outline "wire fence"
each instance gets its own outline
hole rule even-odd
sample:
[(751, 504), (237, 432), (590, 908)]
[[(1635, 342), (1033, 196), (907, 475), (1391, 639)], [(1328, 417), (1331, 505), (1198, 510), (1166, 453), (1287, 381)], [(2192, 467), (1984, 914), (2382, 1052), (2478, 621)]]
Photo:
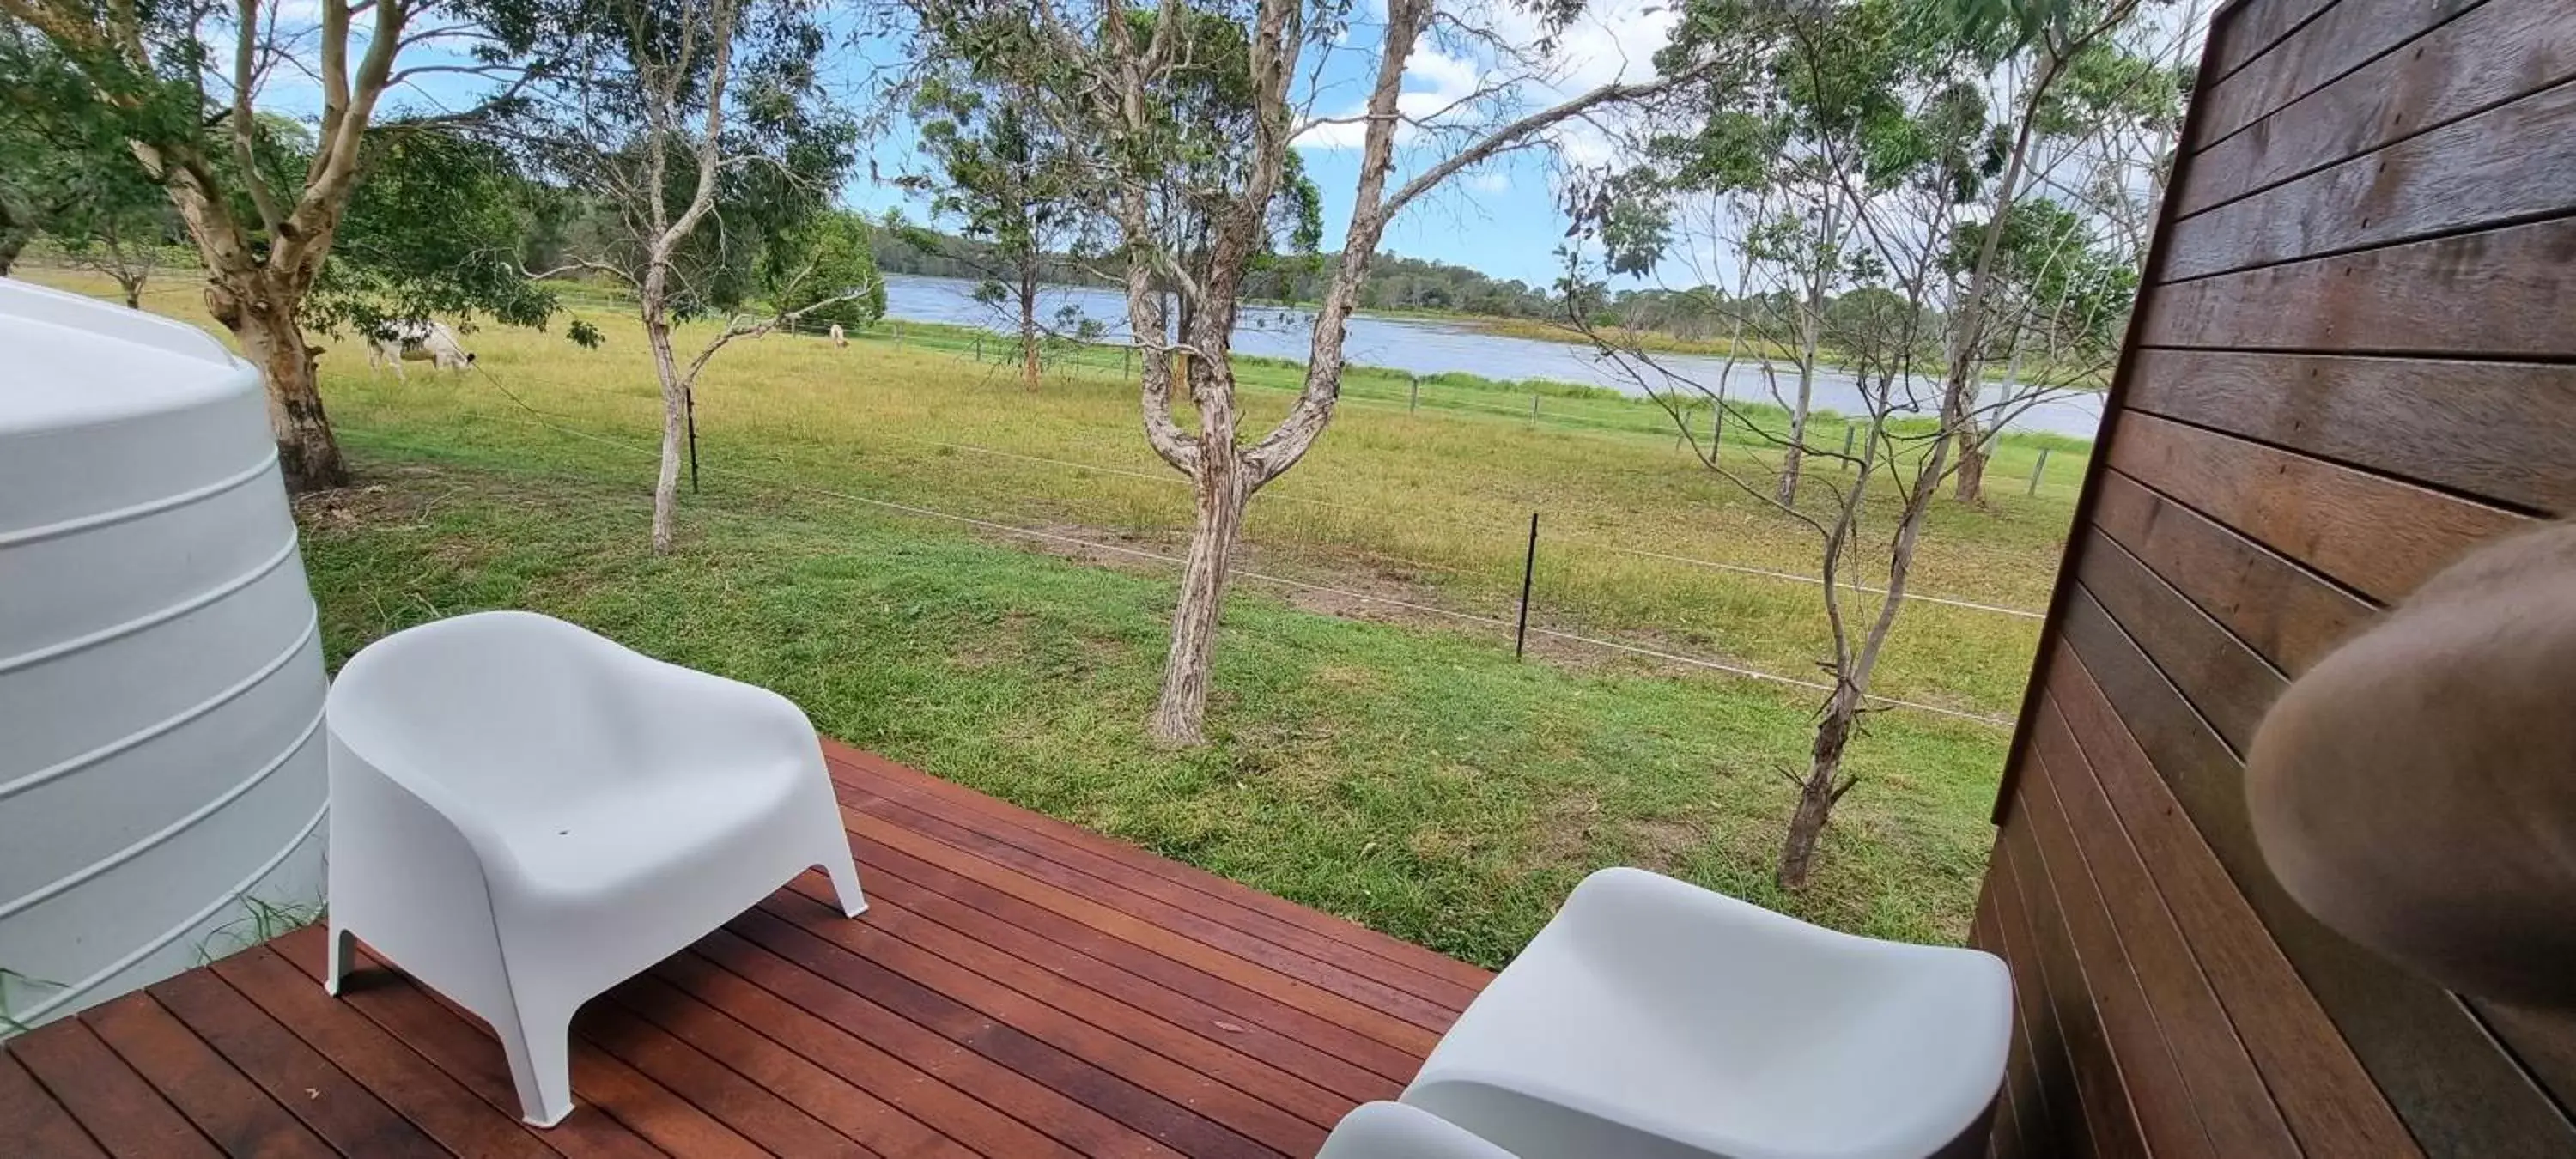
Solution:
[[(1179, 568), (1182, 556), (1088, 534), (1028, 526), (1028, 519), (969, 514), (940, 501), (876, 495), (749, 470), (729, 461), (698, 466), (708, 477), (737, 479), (782, 494), (797, 492), (1092, 553)], [(1233, 573), (1258, 583), (1457, 624), (1512, 635), (1532, 612), (1528, 591), (1539, 543), (1534, 537), (1528, 563), (1513, 577), (1524, 598), (1516, 618), (1442, 605), (1460, 596), (1446, 585), (1394, 592), (1361, 590), (1351, 585), (1240, 567)], [(1786, 675), (1735, 660), (1692, 654), (1654, 638), (1615, 639), (1617, 631), (1527, 622), (1528, 636), (1817, 693), (1833, 691), (1826, 681)], [(1706, 558), (1550, 529), (1543, 542), (1553, 564), (1588, 553), (1643, 560), (1787, 585), (1822, 586), (1824, 578), (1781, 569)], [(1191, 484), (1175, 475), (871, 428), (862, 437), (1001, 462), (1129, 480), (1162, 488), (1186, 490)], [(578, 426), (584, 420), (537, 407), (482, 365), (475, 366), (476, 375), (522, 415), (513, 420), (646, 459), (659, 456), (657, 445), (620, 439)], [(943, 327), (906, 333), (889, 324), (868, 338), (849, 332), (848, 340), (891, 342), (978, 358), (977, 340)], [(2039, 620), (2038, 610), (1947, 594), (1908, 591), (1905, 600), (2020, 621)], [(1266, 491), (1261, 500), (1378, 520), (1407, 519), (1402, 511)], [(1873, 695), (1873, 704), (2002, 727), (2012, 723), (2001, 716), (1914, 699)], [(1475, 570), (1374, 549), (1359, 552), (1377, 562), (1456, 579)], [(1842, 587), (1860, 596), (1884, 597), (1884, 590), (1845, 578)], [(616, 392), (617, 400), (659, 406), (657, 400)], [(1515, 563), (1522, 561), (1517, 527), (1508, 535)], [(1351, 543), (1318, 545), (1350, 555)], [(596, 388), (568, 387), (587, 394), (612, 395)], [(825, 327), (805, 327), (799, 333), (827, 334)]]
[[(1004, 535), (1178, 568), (1187, 562), (1178, 555), (943, 509), (926, 503), (885, 498), (727, 465), (701, 467), (705, 475), (750, 483), (772, 494), (803, 493), (927, 520), (942, 521)], [(1821, 693), (1834, 691), (1831, 683), (1768, 672), (1741, 664), (1537, 624), (1525, 624), (1528, 635), (1730, 676)], [(1231, 574), (1251, 581), (1505, 631), (1524, 626), (1513, 620), (1237, 566)], [(659, 446), (620, 439), (568, 425), (568, 418), (535, 406), (484, 368), (476, 367), (480, 377), (527, 416), (516, 421), (648, 459), (658, 459)], [(2010, 718), (1903, 698), (1874, 695), (1867, 698), (1876, 707), (1908, 710), (2000, 728), (2012, 727)], [(1014, 458), (1145, 478), (1144, 474), (1034, 456), (1009, 455)], [(992, 449), (898, 436), (908, 442), (980, 452)]]

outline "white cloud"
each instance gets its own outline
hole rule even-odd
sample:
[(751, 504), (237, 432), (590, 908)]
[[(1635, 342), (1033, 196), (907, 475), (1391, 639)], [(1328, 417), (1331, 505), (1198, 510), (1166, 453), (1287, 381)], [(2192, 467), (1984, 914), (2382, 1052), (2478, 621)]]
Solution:
[(1466, 187), (1475, 192), (1490, 194), (1499, 194), (1509, 191), (1512, 183), (1508, 174), (1501, 171), (1487, 171), (1473, 174), (1465, 178)]
[[(1597, 0), (1579, 17), (1556, 35), (1547, 79), (1521, 83), (1515, 96), (1527, 107), (1542, 107), (1610, 82), (1643, 80), (1653, 75), (1653, 54), (1663, 46), (1679, 17), (1671, 0)], [(1427, 41), (1418, 45), (1406, 63), (1405, 90), (1398, 96), (1398, 109), (1411, 119), (1428, 120), (1440, 115), (1462, 120), (1475, 114), (1459, 104), (1493, 82), (1493, 73), (1476, 58), (1443, 50)], [(1463, 0), (1456, 6), (1442, 4), (1469, 24), (1491, 29), (1503, 43), (1534, 47), (1546, 33), (1537, 14), (1507, 0)], [(1306, 126), (1296, 138), (1297, 146), (1318, 149), (1356, 149), (1365, 135), (1361, 103), (1355, 102)], [(1554, 133), (1555, 144), (1575, 163), (1600, 163), (1616, 153), (1603, 133), (1575, 122)], [(1411, 124), (1398, 128), (1397, 144), (1409, 144), (1419, 133)]]
[[(1409, 143), (1418, 131), (1413, 122), (1425, 122), (1462, 113), (1461, 104), (1475, 95), (1484, 84), (1484, 71), (1472, 60), (1448, 54), (1428, 45), (1420, 45), (1407, 60), (1404, 80), (1408, 87), (1397, 97), (1397, 110), (1408, 122), (1397, 125), (1396, 140), (1399, 145)], [(1365, 102), (1359, 102), (1303, 127), (1295, 137), (1296, 146), (1323, 149), (1357, 149), (1366, 133)]]

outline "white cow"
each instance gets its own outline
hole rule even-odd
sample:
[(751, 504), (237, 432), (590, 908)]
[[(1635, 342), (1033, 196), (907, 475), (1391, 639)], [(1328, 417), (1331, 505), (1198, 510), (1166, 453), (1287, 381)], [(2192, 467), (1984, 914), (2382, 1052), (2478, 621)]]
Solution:
[(829, 328), (829, 338), (836, 347), (847, 347), (847, 341), (843, 327), (837, 323), (832, 323)]
[(461, 373), (475, 362), (475, 355), (463, 349), (458, 333), (446, 323), (434, 320), (389, 322), (370, 335), (369, 363), (372, 377), (383, 365), (391, 364), (400, 380), (406, 378), (402, 364), (406, 360), (431, 361), (437, 368)]

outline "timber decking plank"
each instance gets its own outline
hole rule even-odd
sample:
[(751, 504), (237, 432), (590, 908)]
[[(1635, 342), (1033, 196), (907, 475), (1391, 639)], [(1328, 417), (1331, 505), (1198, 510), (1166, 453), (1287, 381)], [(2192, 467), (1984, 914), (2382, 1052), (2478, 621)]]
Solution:
[(13, 1040), (0, 1057), (0, 1141), (61, 1139), (61, 1151), (124, 1155), (218, 1155), (224, 1146), (324, 1154), (448, 1153), (500, 1157), (808, 1154), (1026, 1157), (1307, 1154), (1351, 1105), (1397, 1094), (1437, 1035), (1380, 1004), (1446, 1025), (1455, 1014), (1432, 1000), (1467, 1001), (1489, 975), (1424, 951), (1392, 952), (1372, 933), (1070, 830), (871, 758), (871, 768), (836, 760), (837, 791), (875, 907), (856, 921), (840, 916), (821, 876), (804, 874), (719, 931), (587, 1004), (572, 1024), (575, 1113), (551, 1130), (524, 1127), (501, 1046), (476, 1017), (364, 951), (336, 999), (318, 987), (327, 932), (315, 926)]
[(74, 1017), (11, 1040), (5, 1048), (108, 1153), (122, 1157), (219, 1156), (223, 1153), (144, 1078), (123, 1061), (84, 1023)]
[(1171, 933), (1186, 937), (1216, 951), (1258, 964), (1435, 1035), (1446, 1029), (1458, 1013), (1390, 986), (1073, 869), (943, 818), (922, 812), (892, 797), (872, 797), (859, 803), (859, 810), (884, 817), (913, 834), (934, 839), (974, 856)]
[(826, 755), (842, 768), (920, 790), (1012, 828), (1158, 876), (1219, 901), (1321, 935), (1411, 971), (1446, 981), (1473, 994), (1490, 981), (1492, 973), (1478, 966), (1390, 936), (1344, 918), (1313, 909), (1129, 844), (1017, 806), (849, 746), (827, 741)]
[(1351, 1102), (1394, 1098), (1402, 1084), (1279, 1032), (1238, 1011), (1233, 1013), (1068, 945), (1010, 923), (912, 880), (887, 861), (864, 860), (872, 901), (880, 895), (879, 881), (897, 885), (897, 915), (956, 932), (1149, 1014), (1176, 1027), (1266, 1062), (1335, 1097), (1336, 1115)]
[[(806, 1060), (846, 1082), (873, 1093), (978, 1154), (1068, 1157), (1077, 1152), (971, 1093), (884, 1050), (842, 1022), (826, 1018), (761, 984), (758, 975), (784, 976), (795, 968), (742, 942), (730, 947), (702, 945), (655, 966), (651, 976), (762, 1032)], [(735, 965), (724, 964), (725, 956), (734, 956)], [(799, 989), (792, 980), (784, 988)]]
[[(694, 1047), (754, 1083), (880, 1155), (920, 1159), (931, 1156), (958, 1159), (975, 1154), (867, 1089), (850, 1083), (784, 1045), (650, 972), (625, 982), (610, 993), (610, 1000)], [(935, 1082), (914, 1072), (918, 1081)]]
[[(1166, 1155), (1175, 1153), (1162, 1143), (1032, 1077), (899, 1014), (761, 943), (726, 929), (693, 947), (719, 965), (808, 1011), (826, 1023), (885, 1048), (906, 1063), (935, 1076), (1082, 1154)], [(773, 923), (765, 932), (779, 934)]]
[(141, 1077), (163, 1095), (223, 1152), (233, 1155), (332, 1157), (336, 1152), (205, 1043), (147, 993), (136, 992), (84, 1011), (78, 1016)]
[(2576, 427), (2576, 365), (2156, 348), (2138, 350), (2123, 394), (2126, 408), (2235, 435), (2367, 471), (2539, 512), (2562, 515), (2576, 511), (2576, 447), (2564, 435)]
[[(1069, 970), (1066, 959), (1081, 957), (1068, 953), (1050, 961), (1026, 959), (933, 920), (897, 900), (887, 899), (888, 913), (879, 915), (872, 902), (883, 894), (872, 894), (871, 924), (944, 963), (973, 972), (1088, 1023), (1325, 1131), (1348, 1109), (1350, 1100), (1223, 1042), (1089, 987)], [(822, 905), (828, 896), (814, 874), (792, 883), (791, 890)], [(1320, 1130), (1311, 1142), (1321, 1143)]]
[(2140, 300), (2142, 346), (2559, 360), (2576, 358), (2576, 332), (2563, 323), (2576, 307), (2576, 281), (2565, 273), (2576, 260), (2576, 219), (2559, 218), (2266, 266), (2155, 287)]
[(773, 1154), (867, 1159), (875, 1153), (612, 1000), (593, 1000), (574, 1019), (573, 1034), (676, 1095), (760, 1149)]
[[(1182, 1035), (1154, 1035), (1151, 1017), (1066, 985), (1049, 982), (1040, 971), (1010, 968), (1010, 958), (983, 946), (971, 966), (911, 942), (903, 932), (872, 922), (872, 937), (827, 920), (839, 915), (826, 903), (792, 889), (762, 904), (769, 913), (880, 967), (892, 975), (928, 988), (979, 1014), (1087, 1062), (1145, 1091), (1285, 1155), (1318, 1148), (1328, 1127), (1300, 1117), (1264, 1098), (1264, 1086), (1288, 1076), (1253, 1072), (1248, 1059), (1224, 1057), (1214, 1050), (1188, 1051)], [(1189, 1059), (1182, 1061), (1157, 1051), (1157, 1046)], [(1332, 1112), (1319, 1110), (1317, 1116), (1332, 1119)]]
[[(500, 1043), (484, 1026), (458, 1013), (393, 969), (370, 963), (370, 968), (352, 970), (334, 1001), (352, 1009), (455, 1080), (500, 1115), (517, 1122), (521, 1109)], [(563, 1122), (544, 1131), (544, 1142), (567, 1155), (635, 1157), (657, 1156), (665, 1153), (628, 1125), (604, 1113), (577, 1079), (575, 1109)], [(323, 972), (325, 930), (317, 926), (287, 934), (269, 943), (270, 949), (318, 985)]]
[[(1195, 920), (1213, 923), (1430, 1004), (1444, 1015), (1454, 1017), (1481, 989), (1432, 976), (1405, 964), (1154, 873), (1147, 872), (1084, 845), (1058, 840), (1035, 830), (987, 820), (991, 815), (965, 809), (920, 785), (885, 776), (871, 783), (848, 779), (845, 784), (973, 832), (986, 839), (1190, 916)], [(1151, 918), (1156, 908), (1121, 904), (1122, 908)]]
[[(1085, 1107), (1184, 1154), (1258, 1154), (1268, 1149), (1175, 1101), (1139, 1085), (1106, 1068), (983, 1013), (967, 1003), (907, 977), (774, 913), (766, 903), (727, 925), (728, 930), (817, 975), (1015, 1073), (1055, 1090), (1071, 1103)], [(870, 929), (861, 935), (878, 940), (885, 936)]]
[(343, 1154), (437, 1157), (448, 1151), (209, 971), (190, 971), (152, 985), (147, 991), (169, 1012), (307, 1128)]
[(1243, 912), (1338, 943), (1415, 976), (1442, 982), (1471, 998), (1495, 977), (1490, 970), (1387, 935), (1343, 917), (1336, 917), (1189, 865), (990, 796), (836, 741), (823, 749), (844, 781), (865, 789), (880, 783), (932, 795), (954, 808), (980, 815), (979, 827), (1007, 829), (1042, 841), (1055, 850), (1074, 850), (1183, 887), (1219, 904), (1210, 913)]
[(863, 866), (879, 867), (993, 921), (1010, 925), (1141, 977), (1221, 1013), (1230, 1024), (1255, 1026), (1314, 1048), (1399, 1088), (1418, 1071), (1421, 1058), (1347, 1027), (1043, 907), (1032, 902), (882, 844), (861, 841), (860, 856)]
[(528, 1159), (557, 1153), (514, 1119), (492, 1115), (490, 1107), (453, 1079), (366, 1019), (326, 994), (308, 977), (264, 945), (214, 962), (213, 971), (313, 1049), (453, 1153), (507, 1159)]
[(1263, 964), (1244, 959), (1005, 866), (999, 866), (939, 840), (911, 832), (893, 821), (845, 804), (844, 821), (861, 840), (880, 843), (1081, 922), (1096, 929), (1329, 1020), (1419, 1058), (1437, 1044), (1436, 1033)]
[(2256, 122), (2195, 158), (2190, 187), (2175, 191), (2177, 213), (2186, 216), (2469, 115), (2566, 79), (2576, 67), (2576, 22), (2567, 21), (2563, 0), (2491, 0), (2479, 7)]
[(46, 1091), (24, 1067), (4, 1050), (0, 1050), (0, 1155), (61, 1156), (76, 1159), (108, 1155), (70, 1113)]
[(2458, 556), (2486, 539), (2533, 525), (2527, 516), (2144, 413), (2126, 412), (2106, 457), (2111, 467), (2263, 545), (2378, 600), (2391, 603)]

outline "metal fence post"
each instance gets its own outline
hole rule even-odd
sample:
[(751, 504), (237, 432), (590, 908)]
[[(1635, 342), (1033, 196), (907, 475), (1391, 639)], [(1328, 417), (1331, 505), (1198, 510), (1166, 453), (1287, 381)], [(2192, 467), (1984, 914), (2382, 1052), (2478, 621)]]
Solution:
[(689, 450), (690, 480), (690, 488), (693, 495), (699, 492), (699, 476), (697, 442), (697, 435), (694, 419), (694, 391), (692, 386), (684, 389), (684, 402)]
[(2050, 453), (2051, 448), (2043, 447), (2040, 451), (2038, 459), (2031, 474), (2025, 496), (2034, 496), (2044, 473)]
[(1534, 510), (1531, 515), (1527, 551), (1525, 558), (1524, 576), (1515, 631), (1515, 659), (1522, 657), (1524, 652), (1529, 608), (1539, 527), (1539, 513)]

